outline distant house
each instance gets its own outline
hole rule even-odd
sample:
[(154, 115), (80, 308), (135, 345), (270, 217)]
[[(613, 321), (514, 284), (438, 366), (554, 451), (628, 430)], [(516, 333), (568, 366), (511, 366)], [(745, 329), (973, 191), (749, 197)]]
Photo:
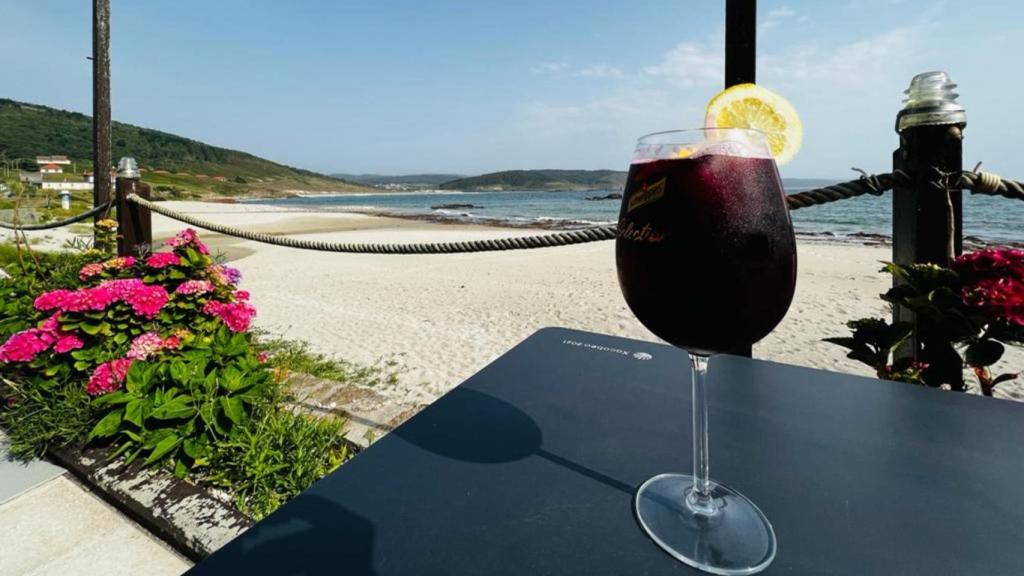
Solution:
[(45, 174), (59, 174), (63, 173), (63, 168), (59, 165), (52, 163), (40, 165), (40, 173)]
[(65, 155), (55, 155), (51, 156), (36, 156), (36, 164), (42, 167), (42, 166), (50, 164), (63, 165), (70, 165), (71, 161)]

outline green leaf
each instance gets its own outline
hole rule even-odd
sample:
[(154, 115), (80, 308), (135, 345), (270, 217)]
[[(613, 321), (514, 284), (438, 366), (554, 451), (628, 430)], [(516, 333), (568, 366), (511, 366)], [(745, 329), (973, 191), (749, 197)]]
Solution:
[(143, 398), (130, 401), (125, 408), (125, 420), (134, 424), (141, 428), (144, 428), (144, 423), (149, 414), (151, 406), (151, 401), (147, 398)]
[(161, 459), (177, 447), (182, 439), (173, 433), (168, 435), (159, 442), (144, 462), (147, 465), (151, 464)]
[(195, 410), (192, 404), (192, 397), (187, 395), (177, 396), (162, 404), (154, 408), (150, 416), (153, 418), (161, 420), (168, 420), (191, 417), (195, 414)]
[(135, 361), (131, 366), (127, 374), (125, 387), (129, 392), (144, 394), (151, 385), (155, 371), (155, 366), (146, 362)]
[(965, 353), (965, 359), (968, 365), (975, 367), (985, 367), (996, 363), (1002, 356), (1005, 350), (1003, 345), (997, 341), (993, 340), (981, 340), (971, 344), (967, 349)]
[(86, 334), (91, 335), (95, 335), (99, 334), (102, 329), (102, 325), (100, 324), (85, 323), (83, 322), (80, 327)]
[(190, 369), (192, 365), (188, 366), (183, 362), (179, 360), (175, 360), (170, 365), (169, 369), (171, 377), (175, 383), (182, 386), (186, 386), (190, 379)]
[(92, 402), (93, 406), (98, 406), (122, 404), (131, 401), (133, 397), (123, 391), (117, 391), (106, 394), (96, 397)]
[(225, 415), (236, 425), (242, 425), (246, 418), (246, 413), (244, 407), (243, 402), (237, 398), (225, 396), (220, 397), (220, 403)]
[(122, 421), (122, 412), (119, 408), (112, 411), (99, 421), (89, 434), (87, 440), (90, 441), (95, 438), (102, 438), (111, 436), (117, 432)]
[(128, 340), (128, 335), (122, 332), (119, 332), (113, 336), (113, 340), (117, 345), (121, 345), (125, 344)]

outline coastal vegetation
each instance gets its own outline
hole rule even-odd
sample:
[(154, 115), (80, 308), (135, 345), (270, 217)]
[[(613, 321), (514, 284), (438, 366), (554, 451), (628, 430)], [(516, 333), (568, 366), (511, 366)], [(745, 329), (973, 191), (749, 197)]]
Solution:
[[(367, 187), (334, 177), (277, 163), (243, 152), (214, 146), (180, 136), (118, 122), (112, 124), (112, 152), (115, 159), (125, 156), (134, 157), (145, 171), (142, 180), (153, 183), (158, 192), (176, 189), (202, 195), (239, 195), (243, 194), (280, 195), (292, 190), (341, 192), (366, 191)], [(22, 159), (21, 168), (29, 168), (38, 154), (62, 154), (73, 160), (79, 169), (91, 169), (92, 145), (92, 119), (84, 114), (0, 98), (0, 152), (8, 159)]]
[(440, 184), (439, 189), (469, 191), (504, 190), (623, 190), (626, 179), (626, 172), (612, 170), (512, 170), (496, 172), (470, 177), (457, 179)]
[(11, 453), (29, 458), (59, 447), (99, 446), (125, 461), (165, 467), (183, 478), (222, 487), (232, 494), (240, 511), (261, 518), (354, 455), (354, 448), (343, 439), (344, 421), (332, 416), (312, 416), (299, 411), (287, 378), (298, 370), (340, 382), (368, 385), (393, 381), (390, 366), (366, 368), (312, 352), (305, 344), (267, 337), (250, 329), (255, 312), (247, 292), (238, 288), (240, 272), (217, 262), (194, 232), (186, 229), (167, 242), (167, 249), (142, 258), (118, 257), (96, 250), (39, 253), (7, 247), (0, 249), (0, 265), (10, 277), (0, 279), (0, 427), (11, 437)]
[[(849, 349), (847, 356), (871, 367), (879, 378), (962, 391), (971, 387), (964, 382), (963, 369), (970, 369), (977, 381), (978, 389), (983, 395), (992, 396), (997, 385), (1015, 380), (1020, 374), (1012, 372), (993, 372), (1008, 346), (1024, 346), (1024, 250), (1008, 248), (988, 248), (956, 257), (949, 268), (930, 264), (901, 265), (889, 262), (882, 270), (900, 281), (881, 297), (887, 303), (901, 306), (915, 314), (919, 322), (892, 322), (879, 318), (864, 318), (847, 323), (853, 333), (848, 337), (833, 337), (825, 340)], [(897, 350), (906, 345), (915, 346), (922, 361), (914, 361), (907, 357), (897, 358)]]

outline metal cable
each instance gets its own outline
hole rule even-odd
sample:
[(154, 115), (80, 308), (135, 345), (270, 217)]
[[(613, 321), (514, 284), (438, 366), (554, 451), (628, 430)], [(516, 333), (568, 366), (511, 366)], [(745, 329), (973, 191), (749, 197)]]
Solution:
[(0, 221), (0, 228), (19, 231), (35, 231), (52, 229), (76, 223), (94, 216), (103, 212), (109, 208), (112, 203), (108, 203), (97, 206), (87, 211), (65, 219), (49, 223), (35, 224), (18, 224), (8, 223)]
[[(386, 254), (442, 254), (541, 248), (562, 246), (615, 239), (617, 226), (603, 226), (543, 235), (457, 242), (393, 244), (344, 243), (293, 238), (241, 229), (211, 222), (179, 212), (130, 193), (128, 200), (169, 218), (200, 228), (227, 235), (278, 246), (332, 252)], [(900, 169), (890, 173), (871, 175), (859, 170), (863, 174), (859, 179), (793, 194), (787, 196), (787, 205), (792, 210), (870, 194), (878, 196), (895, 186), (911, 184), (911, 177)], [(957, 186), (977, 193), (999, 195), (1009, 198), (1024, 200), (1024, 184), (1001, 178), (991, 173), (963, 171)]]

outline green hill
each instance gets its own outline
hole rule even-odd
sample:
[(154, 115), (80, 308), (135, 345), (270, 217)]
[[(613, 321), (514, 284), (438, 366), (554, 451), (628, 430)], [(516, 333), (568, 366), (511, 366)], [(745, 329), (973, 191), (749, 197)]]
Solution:
[[(366, 191), (367, 187), (341, 179), (276, 163), (247, 153), (214, 146), (172, 134), (115, 122), (112, 127), (112, 156), (114, 161), (123, 156), (133, 156), (146, 171), (143, 178), (167, 193), (179, 197), (181, 193), (231, 195), (277, 195), (289, 190), (316, 192)], [(0, 98), (0, 156), (25, 159), (24, 167), (28, 167), (37, 155), (65, 155), (78, 162), (80, 168), (89, 166), (92, 155), (92, 119), (84, 114)]]
[(375, 186), (396, 186), (414, 188), (434, 187), (446, 182), (465, 177), (460, 174), (430, 174), (385, 175), (377, 174), (332, 174), (331, 176), (357, 183)]
[(567, 170), (548, 169), (544, 170), (513, 170), (497, 172), (449, 181), (440, 185), (440, 189), (470, 191), (495, 190), (619, 190), (623, 189), (626, 178), (626, 172), (610, 170)]

